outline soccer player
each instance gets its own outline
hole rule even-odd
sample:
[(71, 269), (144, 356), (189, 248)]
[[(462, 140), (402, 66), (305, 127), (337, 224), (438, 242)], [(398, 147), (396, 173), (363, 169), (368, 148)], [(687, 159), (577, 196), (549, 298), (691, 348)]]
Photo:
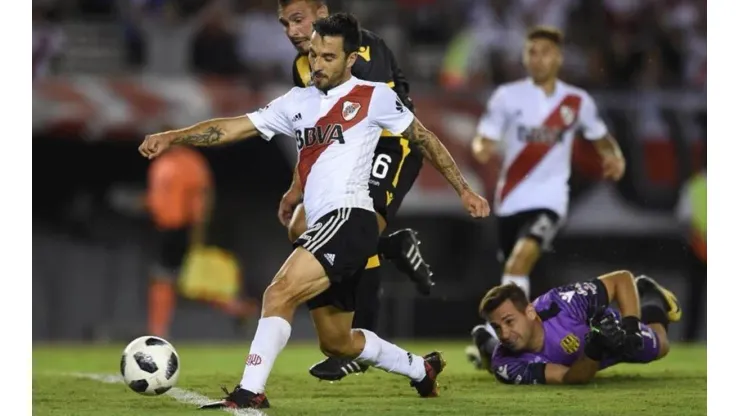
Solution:
[(299, 151), (298, 175), (303, 193), (308, 229), (294, 243), (295, 249), (282, 266), (263, 295), (263, 311), (249, 353), (241, 381), (224, 400), (203, 406), (206, 408), (268, 408), (265, 386), (275, 360), (290, 338), (292, 316), (299, 305), (307, 302), (318, 335), (321, 349), (326, 355), (355, 359), (393, 373), (407, 376), (421, 397), (438, 396), (437, 377), (444, 367), (444, 361), (437, 351), (423, 357), (410, 353), (364, 329), (351, 330), (358, 275), (377, 246), (379, 230), (368, 187), (374, 151), (383, 129), (400, 134), (421, 147), (425, 156), (457, 191), (466, 210), (474, 217), (485, 217), (491, 212), (485, 199), (473, 192), (449, 153), (436, 136), (424, 127), (387, 84), (359, 80), (350, 73), (357, 58), (361, 37), (358, 21), (351, 15), (339, 13), (316, 21), (309, 48), (313, 85), (307, 88), (294, 88), (262, 109), (244, 116), (209, 120), (184, 129), (147, 136), (139, 151), (151, 159), (173, 143), (212, 145), (261, 134), (268, 139), (277, 134), (294, 135)]
[[(599, 370), (621, 363), (648, 363), (664, 357), (670, 351), (667, 331), (669, 323), (679, 321), (682, 309), (675, 295), (647, 276), (634, 277), (629, 271), (615, 271), (588, 282), (571, 284), (550, 290), (530, 303), (520, 287), (512, 283), (495, 287), (485, 294), (479, 305), (480, 313), (493, 327), (500, 342), (482, 325), (474, 328), (473, 334), (480, 358), (481, 367), (486, 368), (501, 382), (509, 384), (580, 384), (589, 382)], [(618, 306), (617, 310), (608, 305), (615, 300)]]
[[(391, 261), (416, 284), (417, 290), (427, 296), (433, 286), (431, 270), (422, 258), (416, 233), (408, 229), (399, 230), (387, 236), (382, 235), (388, 223), (392, 222), (403, 200), (415, 181), (422, 166), (423, 157), (419, 148), (407, 139), (384, 130), (375, 150), (369, 186), (381, 233), (377, 252), (369, 258), (359, 288), (353, 327), (376, 331), (380, 304), (381, 264), (386, 260)], [(293, 65), (293, 80), (296, 87), (307, 87), (312, 81), (308, 55), (313, 22), (317, 19), (328, 15), (327, 4), (321, 0), (278, 0), (279, 21), (285, 29), (285, 33), (298, 52)], [(386, 83), (396, 92), (405, 106), (413, 112), (413, 104), (408, 96), (409, 85), (392, 52), (378, 35), (361, 28), (361, 44), (356, 61), (352, 67), (352, 75), (362, 80)], [(278, 214), (282, 223), (288, 227), (291, 242), (296, 240), (306, 229), (305, 209), (300, 202), (303, 196), (296, 168), (293, 182), (281, 201)], [(330, 357), (308, 369), (311, 374), (320, 379), (333, 381), (341, 379), (351, 373), (364, 372), (368, 367), (361, 363), (335, 357)]]
[(526, 294), (530, 294), (530, 273), (543, 250), (548, 250), (567, 211), (572, 147), (575, 134), (579, 132), (594, 144), (602, 158), (604, 178), (617, 181), (624, 175), (625, 162), (619, 147), (600, 118), (593, 99), (586, 91), (558, 80), (558, 76), (563, 60), (561, 48), (563, 37), (559, 30), (537, 26), (529, 32), (524, 49), (523, 60), (530, 76), (526, 79), (501, 85), (492, 95), (477, 128), (477, 134), (472, 143), (473, 154), (479, 162), (486, 163), (494, 154), (503, 153), (503, 171), (496, 191), (495, 212), (497, 217), (500, 253), (505, 264), (501, 283), (513, 282), (522, 287)]

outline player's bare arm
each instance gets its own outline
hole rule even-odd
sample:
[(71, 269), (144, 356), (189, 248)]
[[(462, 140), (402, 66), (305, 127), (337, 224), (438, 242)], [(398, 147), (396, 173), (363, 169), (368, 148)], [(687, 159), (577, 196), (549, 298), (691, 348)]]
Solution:
[(247, 115), (229, 118), (217, 118), (201, 122), (187, 128), (169, 131), (146, 136), (144, 142), (139, 146), (139, 151), (142, 155), (151, 159), (159, 155), (171, 145), (184, 144), (198, 146), (211, 146), (243, 139), (257, 135), (258, 131)]
[(607, 134), (606, 136), (598, 140), (594, 141), (594, 145), (597, 151), (600, 155), (602, 159), (603, 173), (604, 178), (616, 181), (620, 180), (624, 174), (625, 170), (625, 161), (620, 146), (611, 134)]
[(586, 384), (592, 380), (600, 368), (600, 363), (585, 356), (582, 356), (570, 367), (558, 364), (550, 363), (546, 364), (545, 369), (545, 374), (546, 384), (567, 384), (571, 385), (580, 384)]
[(300, 204), (303, 198), (302, 186), (297, 165), (294, 169), (293, 178), (290, 187), (282, 196), (279, 206), (278, 216), (282, 225), (288, 227), (294, 214), (294, 211), (297, 205)]
[(620, 322), (614, 314), (597, 312), (589, 320), (590, 329), (585, 338), (585, 345), (582, 355), (570, 366), (552, 363), (546, 364), (544, 369), (546, 384), (585, 384), (592, 380), (601, 367), (601, 362), (607, 355), (621, 348), (625, 344), (626, 334)]
[(496, 140), (479, 135), (476, 135), (471, 144), (471, 150), (473, 155), (477, 162), (484, 164), (489, 162), (491, 158), (499, 154), (499, 148)]
[(464, 204), (473, 217), (484, 217), (490, 215), (490, 209), (486, 200), (473, 192), (449, 152), (434, 133), (429, 130), (415, 117), (414, 120), (402, 135), (412, 142), (417, 144), (425, 158), (430, 161), (437, 171), (443, 175), (463, 200)]

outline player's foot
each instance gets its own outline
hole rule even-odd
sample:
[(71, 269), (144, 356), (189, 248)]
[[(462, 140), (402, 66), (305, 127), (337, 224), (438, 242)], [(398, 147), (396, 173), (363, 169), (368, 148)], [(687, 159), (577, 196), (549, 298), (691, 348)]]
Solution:
[(226, 388), (222, 387), (222, 389), (226, 395), (226, 397), (220, 401), (206, 404), (200, 407), (200, 409), (220, 409), (229, 408), (233, 409), (248, 408), (261, 409), (270, 407), (269, 402), (264, 393), (254, 393), (248, 390), (242, 389), (238, 384), (233, 391), (229, 392)]
[(472, 363), (476, 369), (491, 371), (490, 360), (492, 354), (491, 341), (497, 342), (494, 336), (486, 329), (485, 325), (476, 325), (471, 331), (471, 336), (475, 345), (473, 345), (466, 347), (465, 351), (468, 361)]
[(420, 396), (425, 398), (430, 397), (435, 397), (439, 396), (439, 386), (437, 380), (438, 376), (443, 370), (446, 365), (446, 363), (440, 352), (435, 351), (423, 357), (425, 366), (426, 376), (419, 382), (412, 381), (410, 385), (416, 389)]
[(392, 261), (401, 272), (405, 274), (416, 284), (416, 288), (418, 292), (424, 295), (429, 295), (432, 288), (435, 284), (432, 279), (433, 274), (428, 264), (424, 261), (419, 248), (420, 242), (415, 231), (410, 229), (402, 229), (390, 234), (386, 237), (381, 238), (381, 242), (379, 245), (381, 255), (386, 259)]
[(640, 296), (650, 292), (657, 294), (663, 301), (666, 311), (666, 316), (670, 322), (677, 322), (681, 319), (682, 311), (680, 303), (675, 294), (658, 283), (653, 279), (644, 275), (642, 275), (635, 278), (635, 282)]
[(337, 381), (352, 373), (358, 374), (363, 373), (368, 369), (367, 365), (348, 359), (330, 357), (316, 364), (309, 369), (309, 373), (313, 376), (321, 380), (330, 381)]

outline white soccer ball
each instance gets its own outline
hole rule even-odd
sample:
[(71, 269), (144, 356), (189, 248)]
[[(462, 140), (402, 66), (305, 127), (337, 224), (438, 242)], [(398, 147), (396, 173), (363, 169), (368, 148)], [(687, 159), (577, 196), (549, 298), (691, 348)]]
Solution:
[(160, 395), (171, 389), (177, 382), (180, 370), (180, 364), (179, 357), (175, 349), (168, 341), (156, 336), (143, 336), (132, 341), (123, 351), (120, 364), (120, 370), (125, 383), (135, 392), (145, 395)]

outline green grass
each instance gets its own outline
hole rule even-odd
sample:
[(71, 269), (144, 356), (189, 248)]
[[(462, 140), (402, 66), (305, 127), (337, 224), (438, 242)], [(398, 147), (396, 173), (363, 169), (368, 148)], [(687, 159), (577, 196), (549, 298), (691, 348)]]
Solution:
[[(315, 345), (290, 345), (278, 359), (266, 389), (273, 407), (265, 412), (271, 416), (294, 415), (548, 415), (568, 416), (578, 414), (605, 415), (669, 414), (673, 416), (706, 414), (707, 385), (706, 346), (676, 345), (665, 359), (648, 365), (620, 365), (601, 373), (591, 385), (573, 387), (547, 386), (506, 386), (498, 383), (487, 373), (473, 370), (463, 356), (464, 343), (437, 342), (433, 343), (401, 343), (410, 350), (419, 354), (441, 348), (449, 365), (440, 377), (442, 396), (434, 399), (420, 399), (404, 378), (372, 369), (362, 376), (351, 376), (338, 383), (318, 382), (307, 373), (308, 367), (323, 357)], [(123, 344), (115, 347), (45, 346), (33, 349), (33, 414), (38, 416), (131, 415), (202, 415), (204, 411), (198, 411), (167, 396), (146, 397), (135, 394), (122, 384), (106, 384), (69, 375), (81, 372), (117, 374)], [(232, 388), (240, 379), (248, 346), (246, 341), (243, 346), (213, 346), (177, 345), (181, 360), (181, 373), (178, 387), (199, 393), (215, 399), (221, 397), (220, 384)], [(225, 412), (208, 412), (217, 415)]]

